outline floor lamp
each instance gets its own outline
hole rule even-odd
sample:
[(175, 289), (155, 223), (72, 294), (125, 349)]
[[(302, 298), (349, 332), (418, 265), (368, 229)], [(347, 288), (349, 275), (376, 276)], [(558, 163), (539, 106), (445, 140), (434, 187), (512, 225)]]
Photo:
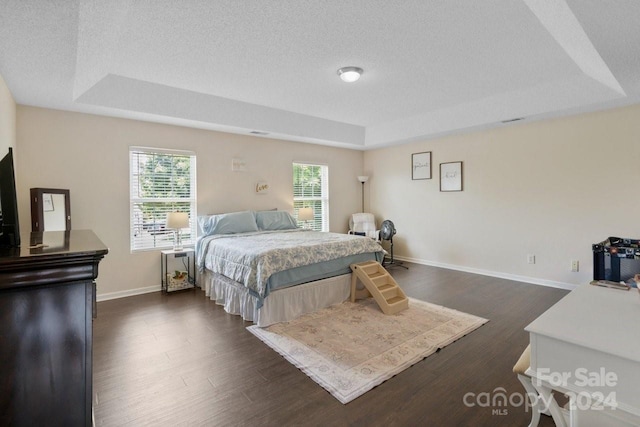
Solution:
[(362, 184), (362, 211), (364, 214), (364, 186), (365, 182), (367, 182), (369, 178), (368, 176), (359, 176), (357, 177), (358, 181)]

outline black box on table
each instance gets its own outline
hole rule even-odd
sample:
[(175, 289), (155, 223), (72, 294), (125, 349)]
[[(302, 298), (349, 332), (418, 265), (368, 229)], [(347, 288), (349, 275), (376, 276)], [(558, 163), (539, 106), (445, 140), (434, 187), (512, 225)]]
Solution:
[(633, 278), (635, 274), (640, 274), (640, 240), (615, 237), (610, 237), (604, 241), (592, 245), (593, 255), (593, 268), (594, 280), (626, 281)]

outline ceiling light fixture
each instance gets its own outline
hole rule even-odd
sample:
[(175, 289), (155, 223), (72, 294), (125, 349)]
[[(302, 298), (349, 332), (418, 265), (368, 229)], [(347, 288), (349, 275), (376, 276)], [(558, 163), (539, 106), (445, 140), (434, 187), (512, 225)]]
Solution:
[(350, 67), (344, 67), (340, 68), (337, 72), (340, 77), (343, 81), (348, 83), (357, 81), (360, 77), (364, 70), (358, 67), (348, 66)]

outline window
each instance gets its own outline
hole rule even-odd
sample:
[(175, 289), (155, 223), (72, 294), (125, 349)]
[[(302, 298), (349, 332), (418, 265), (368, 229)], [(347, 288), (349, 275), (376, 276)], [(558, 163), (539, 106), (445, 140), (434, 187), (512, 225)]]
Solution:
[(160, 248), (169, 248), (173, 246), (173, 230), (166, 228), (166, 217), (168, 212), (189, 212), (189, 230), (183, 230), (183, 245), (191, 245), (195, 243), (196, 231), (196, 200), (195, 171), (196, 160), (195, 153), (191, 152), (138, 147), (130, 147), (130, 235), (132, 251)]
[(313, 208), (315, 218), (311, 221), (299, 222), (299, 225), (319, 231), (329, 231), (329, 218), (328, 173), (328, 166), (311, 164), (293, 163), (293, 187), (294, 211), (297, 218), (298, 210), (305, 207)]

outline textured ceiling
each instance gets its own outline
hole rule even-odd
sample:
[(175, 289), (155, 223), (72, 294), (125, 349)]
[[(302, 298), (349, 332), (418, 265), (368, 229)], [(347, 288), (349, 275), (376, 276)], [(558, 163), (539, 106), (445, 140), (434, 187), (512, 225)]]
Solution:
[[(361, 149), (390, 145), (461, 131), (505, 125), (501, 122), (520, 117), (531, 120), (600, 109), (640, 102), (640, 2), (619, 0), (487, 0), (479, 2), (464, 0), (431, 1), (389, 0), (383, 1), (219, 0), (213, 1), (117, 0), (48, 1), (44, 0), (0, 0), (0, 73), (19, 104), (132, 118), (241, 133), (264, 131), (271, 137)], [(346, 84), (337, 77), (336, 69), (353, 64), (366, 70), (358, 83)]]

